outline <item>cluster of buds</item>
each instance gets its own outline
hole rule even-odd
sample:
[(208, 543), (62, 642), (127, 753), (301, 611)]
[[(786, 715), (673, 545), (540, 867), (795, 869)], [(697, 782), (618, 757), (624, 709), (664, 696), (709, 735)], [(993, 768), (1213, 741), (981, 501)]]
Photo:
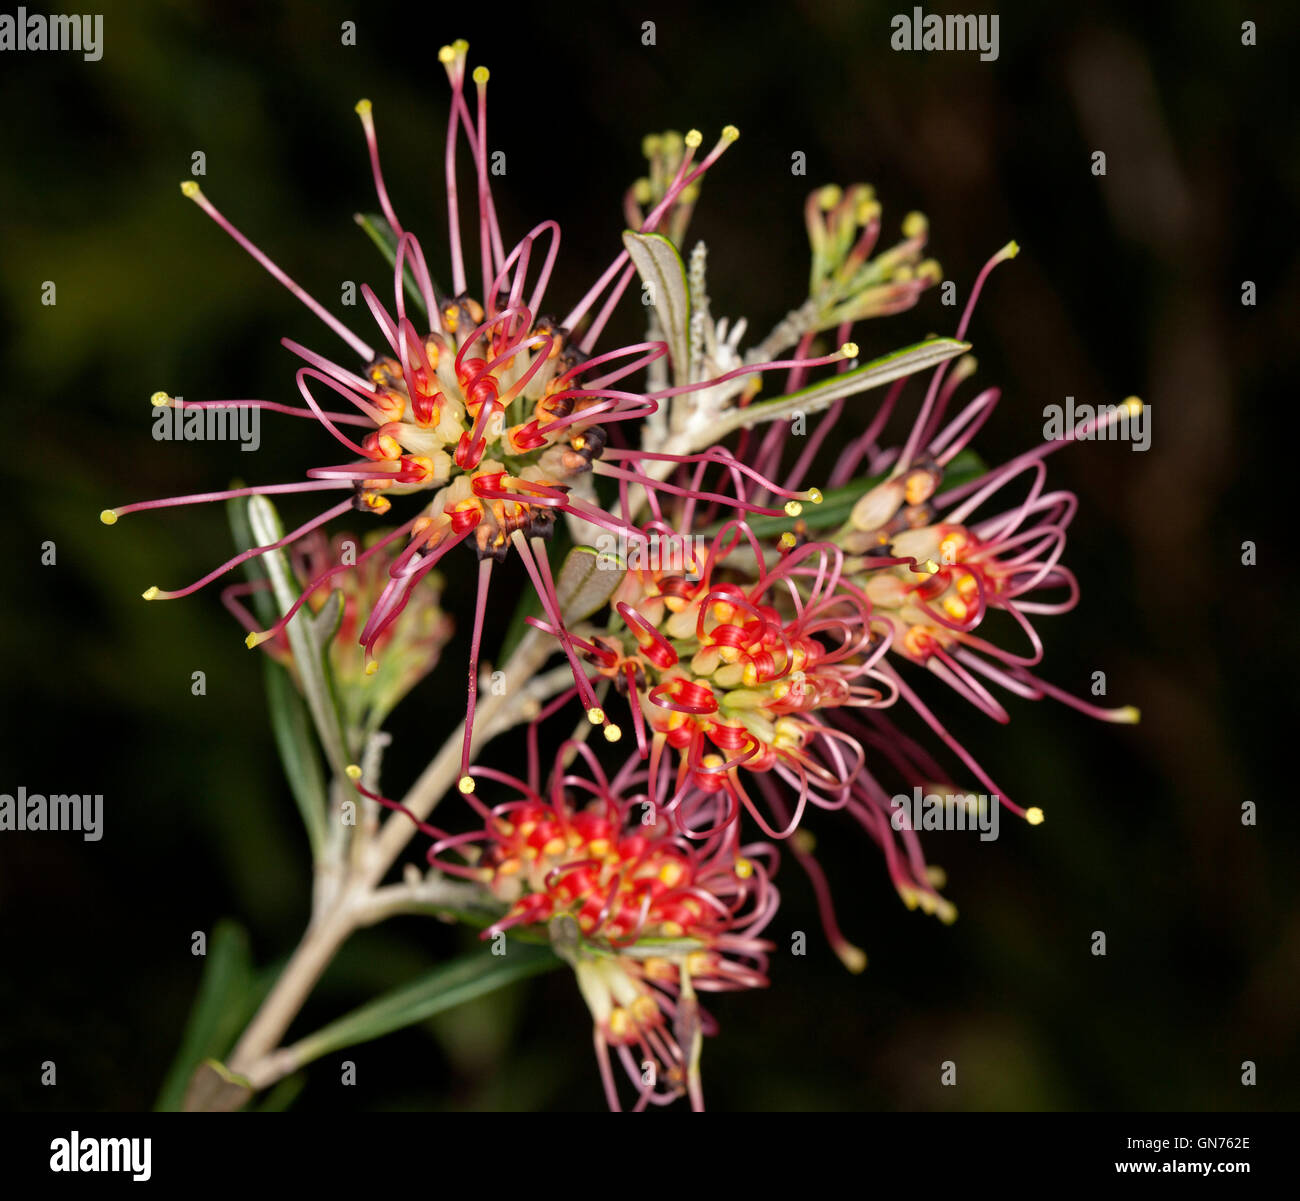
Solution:
[(845, 190), (831, 184), (812, 193), (805, 203), (805, 219), (812, 252), (809, 296), (821, 329), (898, 312), (914, 307), (923, 290), (940, 282), (943, 270), (934, 259), (922, 257), (928, 234), (928, 221), (921, 212), (909, 212), (902, 223), (903, 239), (888, 250), (872, 257), (881, 231), (882, 209), (870, 186), (856, 183)]
[[(642, 152), (647, 161), (647, 174), (636, 181), (624, 196), (624, 215), (628, 229), (639, 229), (644, 226), (647, 214), (669, 197), (687, 150), (698, 147), (701, 138), (697, 130), (684, 135), (677, 131), (667, 131), (661, 134), (650, 134), (643, 139)], [(677, 193), (672, 201), (668, 217), (662, 224), (662, 232), (675, 244), (681, 244), (700, 191), (699, 184), (693, 184)], [(739, 134), (732, 125), (724, 129), (724, 137), (734, 140)]]

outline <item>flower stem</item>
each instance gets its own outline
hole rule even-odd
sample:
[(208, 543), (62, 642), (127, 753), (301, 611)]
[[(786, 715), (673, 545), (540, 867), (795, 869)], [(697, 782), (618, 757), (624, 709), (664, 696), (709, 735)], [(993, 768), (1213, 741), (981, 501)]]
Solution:
[[(184, 1104), (187, 1110), (237, 1109), (257, 1090), (267, 1087), (295, 1068), (292, 1059), (276, 1049), (343, 942), (360, 926), (377, 921), (373, 902), (377, 886), (416, 832), (416, 825), (401, 813), (395, 813), (388, 818), (333, 893), (332, 903), (312, 920), (281, 975), (233, 1049), (224, 1074), (204, 1064), (194, 1076)], [(506, 686), (485, 696), (479, 706), (470, 750), (472, 758), (491, 737), (532, 716), (537, 699), (529, 683), (555, 647), (536, 629), (529, 629), (505, 667)], [(401, 803), (423, 821), (459, 779), (464, 724), (449, 737)]]

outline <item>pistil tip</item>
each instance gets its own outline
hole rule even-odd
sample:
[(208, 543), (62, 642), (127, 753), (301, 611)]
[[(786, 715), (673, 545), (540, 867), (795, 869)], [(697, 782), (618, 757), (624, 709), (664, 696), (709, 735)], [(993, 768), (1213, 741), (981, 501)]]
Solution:
[(379, 670), (379, 664), (377, 660), (372, 660), (366, 664), (365, 673), (367, 675), (373, 675)]
[(791, 517), (798, 517), (802, 512), (802, 507), (801, 503), (795, 500), (790, 500), (785, 504), (784, 509), (785, 513)]
[(721, 135), (722, 139), (728, 142), (733, 142), (739, 138), (740, 132), (735, 125), (729, 124), (723, 128)]
[(621, 727), (616, 724), (611, 723), (604, 728), (604, 736), (609, 743), (616, 743), (621, 739), (622, 735)]
[(932, 285), (941, 282), (943, 278), (942, 268), (938, 261), (933, 259), (928, 259), (921, 262), (916, 269), (916, 277), (924, 282)]
[(118, 514), (112, 509), (103, 509), (100, 514), (100, 519), (103, 524), (111, 526), (117, 522), (118, 518)]
[(345, 767), (345, 773), (349, 779), (356, 781), (360, 780), (363, 774), (362, 769), (358, 764), (350, 764)]
[(196, 181), (190, 179), (184, 181), (180, 184), (180, 188), (184, 196), (196, 201), (202, 198), (202, 193), (200, 187)]
[(368, 99), (363, 98), (359, 100), (355, 106), (355, 112), (364, 119), (370, 117), (372, 110), (372, 102)]
[(857, 357), (859, 352), (859, 348), (857, 344), (850, 341), (843, 344), (840, 349), (842, 356), (846, 359), (853, 359)]
[(157, 391), (150, 397), (151, 403), (154, 407), (160, 407), (169, 406), (173, 400), (165, 391)]
[(490, 77), (489, 69), (483, 66), (479, 66), (474, 70), (472, 78), (475, 83), (479, 85), (483, 85), (487, 83)]
[(1043, 823), (1044, 819), (1044, 814), (1042, 809), (1038, 807), (1032, 807), (1026, 810), (1025, 817), (1027, 822), (1031, 825), (1039, 825)]
[(475, 790), (475, 780), (471, 777), (467, 775), (460, 777), (458, 783), (458, 789), (464, 795), (472, 794)]
[(601, 725), (605, 720), (605, 715), (603, 709), (594, 705), (586, 711), (589, 722), (593, 725)]
[(160, 589), (155, 586), (151, 586), (142, 593), (142, 597), (147, 601), (151, 601), (157, 598), (160, 594)]
[(702, 132), (697, 129), (691, 129), (685, 134), (684, 141), (686, 146), (693, 149), (697, 148), (702, 144), (703, 138)]
[(817, 193), (817, 204), (824, 211), (830, 211), (840, 203), (843, 194), (841, 188), (834, 184), (828, 184), (820, 188)]
[(845, 942), (835, 946), (835, 952), (847, 969), (854, 974), (859, 974), (864, 971), (867, 965), (867, 956), (861, 949), (849, 943)]

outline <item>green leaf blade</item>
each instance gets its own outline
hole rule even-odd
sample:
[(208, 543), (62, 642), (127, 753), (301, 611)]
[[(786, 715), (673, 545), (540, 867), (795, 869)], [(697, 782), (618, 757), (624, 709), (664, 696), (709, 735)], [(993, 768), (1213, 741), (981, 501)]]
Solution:
[(688, 382), (690, 368), (689, 335), (691, 307), (686, 267), (674, 244), (663, 235), (625, 231), (623, 235), (624, 245), (644, 284), (651, 286), (656, 317), (663, 331), (673, 365), (675, 384), (679, 386)]
[(223, 919), (217, 923), (209, 940), (198, 990), (180, 1045), (155, 1102), (155, 1109), (163, 1113), (180, 1110), (191, 1077), (203, 1061), (225, 1055), (257, 1001), (248, 935), (238, 923)]
[(562, 962), (548, 949), (510, 941), (505, 955), (494, 955), (487, 950), (460, 957), (429, 972), (426, 976), (356, 1009), (296, 1043), (292, 1049), (296, 1068), (335, 1051), (373, 1040), (426, 1019), (505, 986), (555, 968)]
[(970, 350), (970, 344), (949, 338), (934, 338), (899, 350), (771, 401), (758, 402), (725, 414), (704, 431), (704, 445), (709, 445), (739, 429), (791, 417), (798, 411), (810, 416), (827, 408), (837, 400), (877, 388), (905, 377), (931, 369)]

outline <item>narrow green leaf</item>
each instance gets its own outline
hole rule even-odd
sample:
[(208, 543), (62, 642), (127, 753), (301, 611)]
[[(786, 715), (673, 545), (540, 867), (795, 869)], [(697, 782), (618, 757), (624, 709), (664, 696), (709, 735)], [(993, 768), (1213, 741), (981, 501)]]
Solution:
[(198, 991), (178, 1050), (155, 1102), (157, 1111), (175, 1111), (179, 1109), (188, 1084), (196, 1068), (206, 1059), (225, 1055), (257, 1002), (248, 936), (234, 921), (222, 920), (217, 923), (210, 936)]
[[(268, 654), (262, 653), (264, 679), (273, 733), (282, 765), (306, 829), (314, 862), (324, 848), (328, 802), (327, 785), (321, 765), (319, 749), (308, 709), (288, 670)], [(244, 566), (251, 582), (267, 584), (252, 594), (253, 611), (264, 628), (273, 624), (278, 615), (266, 570), (259, 555), (247, 561)], [(227, 503), (228, 514), (237, 550), (244, 551), (257, 545), (249, 519), (246, 501), (238, 498)]]
[[(250, 598), (254, 614), (264, 628), (269, 627), (278, 617), (273, 596), (269, 586), (269, 578), (259, 556), (255, 556), (244, 563), (244, 571), (249, 581), (255, 588)], [(247, 502), (244, 498), (235, 498), (226, 502), (227, 516), (236, 548), (240, 553), (257, 545), (249, 520)], [(235, 478), (231, 483), (231, 489), (243, 488), (245, 482)]]
[(293, 1045), (296, 1066), (301, 1067), (326, 1054), (376, 1038), (421, 1021), (504, 986), (559, 966), (560, 960), (548, 949), (511, 942), (507, 944), (507, 954), (499, 956), (486, 951), (466, 955), (429, 972), (426, 976), (361, 1007)]
[(968, 351), (969, 344), (948, 338), (935, 338), (899, 350), (853, 369), (820, 381), (793, 393), (765, 402), (758, 402), (725, 414), (701, 432), (702, 443), (694, 449), (710, 445), (738, 429), (790, 417), (797, 411), (809, 415), (825, 410), (836, 400), (876, 388), (904, 377), (925, 371)]
[(336, 589), (331, 593), (322, 607), (311, 619), (314, 637), (318, 645), (324, 647), (328, 645), (337, 633), (343, 617), (344, 599), (342, 590)]
[(327, 833), (328, 791), (313, 727), (308, 709), (286, 669), (267, 655), (263, 655), (264, 676), (273, 733), (284, 772), (303, 820), (314, 863), (324, 851)]
[[(385, 256), (390, 267), (395, 267), (398, 238), (388, 221), (382, 215), (356, 213), (353, 218)], [(408, 297), (427, 319), (428, 313), (423, 296), (410, 265), (408, 255), (404, 262), (403, 279), (404, 289)], [(435, 294), (439, 292), (435, 281), (431, 280)]]
[[(329, 666), (324, 649), (317, 640), (310, 616), (305, 607), (297, 612), (286, 628), (302, 690), (327, 759), (336, 775), (342, 778), (350, 760), (330, 678)], [(299, 595), (298, 586), (290, 567), (287, 555), (280, 549), (261, 555), (280, 613), (287, 613)], [(283, 537), (283, 528), (275, 508), (264, 495), (255, 495), (249, 499), (248, 510), (250, 525), (256, 545), (264, 547), (275, 543)]]
[[(817, 505), (805, 504), (800, 519), (810, 532), (837, 528), (847, 521), (854, 505), (859, 498), (887, 477), (887, 473), (879, 473), (824, 492), (822, 504)], [(977, 453), (968, 448), (957, 454), (944, 470), (942, 488), (946, 490), (960, 486), (984, 474), (988, 469)], [(775, 536), (793, 528), (796, 520), (785, 516), (751, 517), (747, 523), (758, 537)], [(719, 523), (713, 527), (713, 533), (720, 527)]]
[(663, 331), (673, 364), (675, 385), (687, 383), (690, 367), (689, 343), (690, 302), (686, 268), (678, 251), (669, 239), (659, 234), (645, 234), (628, 230), (623, 233), (624, 244), (643, 282), (651, 285), (656, 318)]

